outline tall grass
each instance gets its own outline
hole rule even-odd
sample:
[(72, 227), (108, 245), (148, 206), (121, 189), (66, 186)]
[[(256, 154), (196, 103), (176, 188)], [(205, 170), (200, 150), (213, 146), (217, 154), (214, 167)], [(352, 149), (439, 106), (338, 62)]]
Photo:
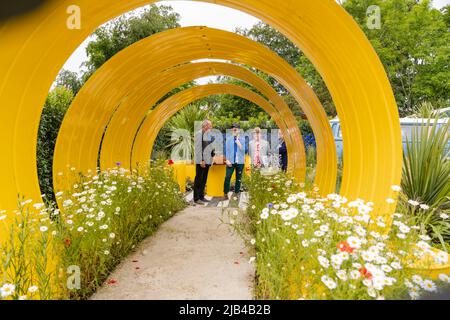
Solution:
[(409, 212), (418, 218), (418, 222), (425, 228), (434, 239), (443, 243), (450, 243), (450, 221), (448, 217), (450, 210), (450, 166), (448, 145), (449, 141), (449, 124), (448, 122), (439, 126), (436, 118), (433, 122), (429, 120), (420, 127), (415, 128), (409, 141), (407, 139), (406, 150), (403, 157), (404, 162), (403, 171), (402, 188), (405, 195), (404, 199), (416, 201), (425, 206), (426, 210), (421, 210), (415, 206)]
[[(120, 168), (103, 172), (97, 175), (83, 176), (70, 192), (55, 194), (62, 209), (24, 201), (16, 212), (8, 213), (7, 218), (11, 226), (10, 241), (0, 248), (0, 286), (3, 298), (12, 299), (87, 299), (107, 278), (116, 265), (145, 238), (150, 235), (164, 222), (186, 206), (177, 184), (172, 178), (172, 170), (167, 167), (160, 164), (152, 166), (148, 172), (141, 176), (130, 174)], [(78, 287), (76, 279), (72, 279), (72, 270), (80, 270)], [(73, 282), (74, 286), (67, 286)]]

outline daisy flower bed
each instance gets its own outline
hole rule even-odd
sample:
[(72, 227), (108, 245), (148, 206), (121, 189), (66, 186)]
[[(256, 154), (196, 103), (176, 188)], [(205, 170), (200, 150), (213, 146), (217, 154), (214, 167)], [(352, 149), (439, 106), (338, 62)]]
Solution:
[(177, 184), (172, 177), (171, 169), (163, 164), (154, 165), (143, 175), (132, 174), (120, 168), (81, 177), (70, 192), (60, 192), (55, 195), (59, 206), (40, 203), (34, 203), (30, 200), (19, 201), (18, 211), (0, 213), (0, 223), (7, 225), (10, 231), (9, 241), (0, 244), (0, 299), (13, 300), (38, 299), (87, 299), (106, 281), (109, 274), (141, 241), (153, 233), (165, 221), (185, 207), (185, 202)]
[[(255, 264), (256, 270), (255, 295), (257, 299), (279, 299), (283, 300), (310, 299), (364, 300), (369, 299), (418, 299), (424, 294), (436, 292), (449, 284), (448, 269), (448, 253), (433, 248), (430, 237), (419, 227), (412, 224), (413, 219), (404, 214), (395, 213), (390, 228), (386, 228), (388, 223), (383, 217), (372, 218), (373, 204), (359, 199), (350, 200), (336, 194), (320, 197), (316, 190), (306, 191), (304, 185), (295, 183), (290, 177), (282, 174), (266, 177), (256, 172), (248, 181), (250, 201), (246, 209), (240, 212), (232, 211), (231, 223), (246, 241), (254, 253), (249, 262)], [(426, 270), (439, 266), (443, 271), (433, 275)]]

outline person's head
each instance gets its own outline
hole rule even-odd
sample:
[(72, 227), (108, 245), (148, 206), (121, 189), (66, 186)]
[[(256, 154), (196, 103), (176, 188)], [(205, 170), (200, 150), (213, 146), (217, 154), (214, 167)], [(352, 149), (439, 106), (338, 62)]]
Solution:
[(237, 123), (233, 123), (231, 127), (232, 133), (235, 137), (236, 136), (239, 134), (240, 129), (240, 125)]
[(259, 140), (261, 137), (261, 129), (258, 127), (257, 126), (254, 130), (254, 135), (255, 139)]
[(204, 120), (202, 124), (202, 128), (203, 132), (206, 132), (212, 129), (212, 122), (209, 120)]

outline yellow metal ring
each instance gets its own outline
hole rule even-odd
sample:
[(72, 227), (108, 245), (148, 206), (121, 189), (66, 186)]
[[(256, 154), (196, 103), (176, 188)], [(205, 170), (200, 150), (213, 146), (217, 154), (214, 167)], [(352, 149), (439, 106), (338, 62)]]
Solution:
[[(323, 193), (334, 192), (337, 172), (337, 160), (333, 137), (325, 112), (313, 91), (291, 66), (277, 55), (260, 44), (230, 32), (202, 27), (190, 27), (166, 31), (142, 40), (123, 50), (112, 58), (95, 73), (78, 94), (64, 119), (56, 145), (54, 163), (54, 175), (63, 172), (66, 176), (71, 166), (82, 172), (95, 168), (97, 164), (98, 151), (105, 128), (114, 111), (128, 93), (147, 78), (160, 71), (182, 63), (203, 58), (230, 60), (255, 67), (271, 75), (291, 91), (302, 107), (311, 123), (317, 142), (317, 160), (316, 183)], [(65, 189), (67, 185), (56, 183), (56, 187)], [(180, 47), (184, 48), (182, 52), (177, 51)]]
[(238, 96), (252, 102), (266, 110), (273, 110), (273, 106), (266, 100), (252, 91), (239, 86), (228, 84), (209, 84), (211, 85), (196, 86), (182, 91), (165, 100), (153, 110), (149, 114), (143, 122), (137, 134), (132, 150), (132, 163), (138, 167), (142, 165), (146, 166), (149, 161), (155, 139), (167, 120), (168, 120), (177, 112), (189, 104), (197, 100), (211, 95), (222, 94), (228, 94)]

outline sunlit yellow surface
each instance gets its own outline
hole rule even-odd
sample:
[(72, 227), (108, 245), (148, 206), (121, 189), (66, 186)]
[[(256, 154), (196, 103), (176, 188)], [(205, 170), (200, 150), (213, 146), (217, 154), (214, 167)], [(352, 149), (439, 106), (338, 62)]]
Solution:
[[(369, 42), (353, 20), (334, 0), (313, 1), (309, 0), (204, 0), (247, 12), (267, 22), (288, 36), (306, 55), (313, 63), (324, 79), (335, 102), (342, 126), (344, 145), (344, 169), (341, 193), (350, 198), (358, 197), (375, 202), (377, 213), (390, 214), (394, 209), (385, 205), (385, 199), (393, 195), (390, 186), (400, 182), (402, 161), (401, 136), (396, 105), (385, 71)], [(1, 190), (0, 207), (14, 210), (18, 193), (38, 201), (40, 197), (36, 169), (36, 140), (39, 121), (45, 98), (56, 75), (70, 55), (99, 25), (120, 14), (146, 4), (154, 2), (150, 0), (75, 0), (57, 0), (49, 2), (35, 13), (12, 20), (0, 27), (0, 116), (2, 120), (0, 144), (2, 149), (0, 185)], [(81, 30), (70, 30), (66, 27), (67, 7), (74, 4), (79, 5), (82, 13)], [(325, 119), (320, 120), (319, 115), (324, 111), (302, 103), (312, 124), (318, 122), (325, 127)], [(327, 148), (333, 149), (329, 129), (317, 133)], [(166, 51), (164, 59), (181, 54), (185, 49), (179, 46), (176, 50)], [(196, 37), (184, 39), (188, 42), (208, 44), (198, 37), (199, 30)], [(327, 168), (330, 179), (334, 179), (335, 168)], [(170, 47), (171, 39), (167, 38), (161, 45)], [(175, 40), (182, 30), (174, 30), (173, 35)], [(99, 105), (92, 113), (96, 114), (103, 106)], [(266, 64), (266, 60), (260, 56), (260, 62)], [(296, 97), (305, 102), (306, 97)]]
[[(166, 31), (140, 41), (118, 53), (100, 68), (86, 83), (73, 102), (62, 124), (55, 149), (54, 164), (54, 174), (63, 173), (67, 177), (72, 166), (83, 172), (96, 167), (99, 149), (104, 130), (108, 126), (104, 144), (106, 151), (102, 152), (102, 157), (114, 150), (123, 154), (129, 151), (134, 131), (142, 119), (144, 113), (152, 104), (146, 105), (145, 100), (139, 101), (133, 100), (133, 96), (141, 91), (149, 91), (154, 86), (158, 91), (148, 99), (150, 103), (154, 103), (167, 92), (185, 82), (176, 79), (185, 77), (186, 82), (192, 78), (183, 73), (172, 73), (172, 78), (157, 74), (163, 70), (194, 60), (205, 58), (223, 59), (250, 65), (268, 73), (288, 88), (299, 103), (310, 120), (317, 142), (317, 164), (316, 183), (323, 193), (334, 192), (337, 173), (337, 159), (331, 129), (322, 106), (312, 90), (294, 69), (277, 55), (263, 46), (244, 37), (225, 31), (203, 27), (190, 27)], [(289, 124), (287, 136), (295, 142), (292, 164), (296, 166), (297, 177), (304, 176), (304, 160), (298, 155), (303, 153), (304, 148), (290, 111), (280, 104), (283, 119)], [(245, 77), (255, 82), (255, 78), (241, 72), (240, 77)], [(110, 166), (117, 160), (109, 159), (106, 164)], [(136, 109), (139, 113), (134, 117), (130, 109)], [(57, 188), (66, 189), (67, 185), (56, 185)], [(274, 102), (280, 103), (280, 98), (275, 98)], [(259, 80), (259, 88), (263, 86)], [(298, 158), (300, 165), (296, 165)], [(119, 145), (122, 140), (125, 144)]]

